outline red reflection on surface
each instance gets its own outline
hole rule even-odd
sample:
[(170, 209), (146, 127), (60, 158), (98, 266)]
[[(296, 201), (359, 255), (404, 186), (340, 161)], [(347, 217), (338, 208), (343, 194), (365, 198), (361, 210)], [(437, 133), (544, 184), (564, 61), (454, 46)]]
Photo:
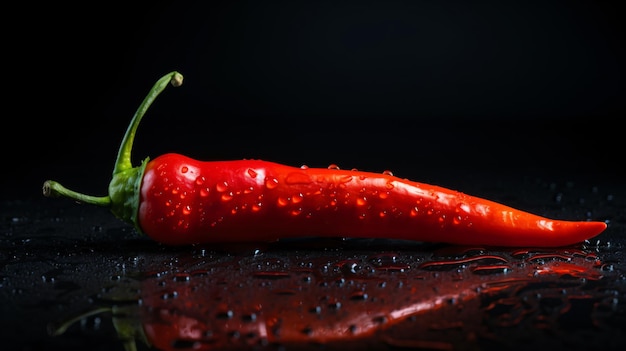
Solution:
[(187, 274), (180, 280), (181, 272), (149, 276), (141, 282), (140, 316), (147, 339), (158, 350), (197, 350), (258, 348), (282, 346), (343, 348), (347, 345), (366, 345), (370, 348), (397, 347), (418, 347), (445, 350), (475, 342), (478, 335), (493, 337), (494, 330), (528, 323), (537, 328), (555, 327), (559, 316), (569, 311), (571, 298), (581, 299), (588, 298), (589, 292), (581, 293), (587, 280), (601, 280), (600, 261), (590, 253), (578, 250), (539, 251), (534, 249), (495, 252), (477, 249), (447, 247), (445, 251), (430, 253), (390, 252), (384, 253), (350, 252), (334, 250), (297, 255), (283, 255), (269, 252), (261, 255), (237, 257), (215, 263), (209, 261), (189, 262), (193, 269), (179, 268)]
[[(579, 278), (583, 278), (593, 280), (599, 280), (604, 276), (598, 271), (585, 266), (568, 262), (554, 262), (550, 264), (545, 264), (540, 266), (536, 268), (536, 273), (542, 275), (554, 275), (561, 276), (568, 275)], [(600, 266), (598, 264), (594, 264), (593, 268), (597, 268)]]

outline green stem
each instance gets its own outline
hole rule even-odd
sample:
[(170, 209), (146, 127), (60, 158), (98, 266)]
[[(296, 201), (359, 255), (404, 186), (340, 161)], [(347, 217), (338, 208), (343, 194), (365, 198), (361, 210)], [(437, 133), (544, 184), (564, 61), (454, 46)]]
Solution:
[(137, 306), (130, 306), (123, 306), (101, 307), (95, 308), (81, 313), (59, 323), (52, 323), (48, 325), (48, 334), (51, 336), (59, 336), (66, 332), (68, 328), (78, 321), (88, 317), (103, 313), (112, 312), (112, 321), (119, 338), (122, 341), (125, 351), (137, 351), (136, 338), (138, 338), (150, 347), (150, 343), (146, 338), (141, 321), (136, 314), (132, 313), (131, 309)]
[(161, 92), (170, 84), (177, 87), (183, 83), (183, 76), (175, 70), (158, 79), (135, 113), (122, 141), (114, 167), (112, 180), (109, 186), (109, 195), (100, 197), (87, 195), (70, 190), (55, 181), (49, 180), (45, 181), (43, 187), (43, 193), (45, 197), (61, 196), (71, 198), (81, 202), (101, 206), (110, 207), (115, 215), (136, 225), (136, 215), (138, 203), (137, 192), (146, 163), (147, 159), (138, 168), (133, 168), (131, 160), (131, 150), (138, 125), (150, 106)]
[(87, 195), (70, 190), (66, 188), (57, 182), (49, 180), (44, 182), (43, 188), (43, 192), (44, 196), (49, 197), (57, 197), (61, 196), (71, 198), (81, 202), (101, 206), (108, 207), (111, 203), (111, 198), (108, 196), (104, 196), (100, 197), (92, 196)]
[(63, 321), (59, 324), (48, 324), (48, 331), (49, 335), (54, 336), (58, 336), (62, 334), (72, 325), (76, 322), (82, 319), (98, 314), (111, 311), (111, 308), (107, 307), (103, 307), (90, 310), (75, 316), (67, 320)]
[(183, 77), (179, 72), (173, 71), (160, 78), (154, 85), (137, 110), (127, 129), (126, 133), (122, 141), (115, 164), (113, 172), (113, 175), (132, 168), (131, 153), (133, 143), (137, 128), (146, 111), (154, 101), (159, 94), (166, 88), (169, 83), (176, 87), (181, 86), (183, 79)]

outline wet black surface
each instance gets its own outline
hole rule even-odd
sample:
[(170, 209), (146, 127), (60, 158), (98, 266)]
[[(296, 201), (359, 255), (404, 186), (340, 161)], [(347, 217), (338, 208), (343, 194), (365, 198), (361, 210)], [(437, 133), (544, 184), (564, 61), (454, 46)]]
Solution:
[[(0, 288), (2, 336), (6, 350), (124, 350), (122, 337), (115, 328), (131, 325), (138, 350), (160, 350), (163, 343), (175, 350), (206, 349), (331, 350), (352, 347), (388, 350), (403, 349), (470, 350), (527, 349), (535, 347), (576, 350), (600, 347), (606, 350), (620, 350), (625, 343), (626, 299), (624, 251), (626, 188), (619, 184), (578, 182), (536, 177), (502, 177), (491, 180), (483, 174), (481, 183), (474, 183), (472, 190), (519, 207), (556, 218), (585, 218), (608, 221), (610, 227), (593, 241), (559, 249), (462, 247), (381, 240), (330, 240), (304, 239), (266, 245), (238, 245), (230, 247), (207, 247), (167, 248), (135, 233), (133, 229), (112, 216), (106, 209), (77, 204), (64, 198), (2, 201), (2, 236), (0, 240)], [(52, 337), (49, 331), (75, 316), (102, 308), (100, 312), (75, 321), (61, 334)], [(146, 330), (153, 348), (148, 347), (136, 330)], [(155, 340), (149, 330), (160, 336)]]

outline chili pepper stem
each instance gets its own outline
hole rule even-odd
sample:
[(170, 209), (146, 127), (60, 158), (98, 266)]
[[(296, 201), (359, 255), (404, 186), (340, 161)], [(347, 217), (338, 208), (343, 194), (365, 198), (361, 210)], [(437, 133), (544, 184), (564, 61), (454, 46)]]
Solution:
[(104, 313), (112, 313), (112, 322), (119, 338), (123, 343), (124, 351), (137, 351), (136, 340), (138, 338), (148, 346), (150, 346), (150, 342), (146, 338), (143, 328), (135, 315), (129, 309), (133, 307), (123, 306), (113, 306), (111, 307), (101, 307), (86, 311), (58, 323), (52, 323), (48, 325), (48, 334), (51, 336), (59, 336), (66, 332), (69, 327), (75, 323), (85, 318)]
[(136, 131), (141, 120), (158, 95), (170, 84), (176, 87), (182, 85), (183, 77), (178, 71), (172, 71), (159, 79), (150, 90), (135, 113), (122, 140), (114, 166), (112, 177), (108, 189), (108, 196), (99, 197), (82, 194), (68, 189), (57, 182), (50, 180), (45, 181), (43, 187), (43, 194), (48, 197), (59, 196), (71, 198), (81, 202), (101, 206), (110, 207), (113, 214), (121, 219), (134, 225), (141, 232), (137, 224), (136, 219), (139, 199), (137, 195), (143, 174), (149, 158), (144, 159), (140, 166), (133, 167), (131, 160), (131, 152)]
[(142, 102), (132, 119), (123, 138), (114, 167), (113, 174), (114, 175), (132, 168), (131, 153), (134, 139), (138, 125), (148, 109), (155, 100), (158, 95), (166, 88), (168, 84), (172, 84), (175, 87), (182, 85), (183, 77), (178, 71), (172, 71), (161, 78), (157, 81)]
[(99, 197), (87, 195), (70, 190), (66, 188), (57, 182), (49, 180), (44, 182), (43, 188), (43, 192), (44, 196), (49, 197), (57, 197), (61, 196), (73, 199), (80, 202), (85, 203), (106, 207), (110, 206), (111, 202), (111, 198), (109, 196), (105, 196)]
[(111, 312), (111, 308), (107, 307), (100, 307), (102, 308), (97, 308), (80, 314), (72, 317), (66, 320), (65, 320), (58, 324), (48, 324), (48, 331), (49, 335), (54, 336), (58, 336), (62, 334), (72, 325), (78, 321), (91, 316), (106, 312)]

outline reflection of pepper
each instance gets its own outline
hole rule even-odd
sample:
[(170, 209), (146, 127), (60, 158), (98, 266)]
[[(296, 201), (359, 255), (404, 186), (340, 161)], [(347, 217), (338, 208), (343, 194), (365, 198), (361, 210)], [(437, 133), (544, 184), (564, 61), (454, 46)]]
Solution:
[(157, 82), (136, 113), (121, 145), (107, 196), (95, 197), (74, 192), (53, 181), (44, 182), (44, 195), (62, 195), (84, 202), (111, 207), (114, 214), (157, 241), (173, 245), (242, 241), (272, 241), (282, 238), (299, 236), (378, 237), (459, 244), (476, 244), (500, 246), (563, 246), (581, 242), (601, 233), (606, 227), (605, 222), (554, 220), (518, 210), (501, 204), (448, 189), (398, 178), (387, 172), (381, 174), (351, 170), (341, 170), (336, 167), (323, 168), (293, 167), (266, 161), (250, 160), (203, 162), (177, 154), (167, 154), (150, 161), (146, 159), (140, 167), (132, 167), (130, 157), (133, 140), (140, 120), (149, 106), (170, 81), (175, 85), (182, 84), (182, 75), (172, 71)]
[[(52, 335), (59, 335), (80, 318), (102, 312), (111, 312), (114, 325), (127, 350), (134, 350), (134, 339), (140, 340), (155, 350), (167, 351), (186, 350), (336, 350), (354, 349), (387, 350), (396, 348), (445, 350), (472, 349), (509, 349), (515, 325), (530, 333), (529, 326), (538, 324), (554, 328), (551, 336), (560, 335), (558, 322), (565, 314), (572, 300), (584, 298), (589, 301), (613, 300), (612, 290), (603, 285), (602, 262), (594, 253), (571, 249), (542, 251), (535, 250), (491, 252), (476, 248), (448, 246), (437, 252), (351, 251), (350, 259), (346, 259), (346, 250), (305, 251), (296, 256), (284, 256), (283, 252), (267, 252), (262, 255), (243, 256), (229, 255), (216, 259), (186, 255), (178, 257), (176, 268), (164, 271), (160, 263), (155, 264), (156, 271), (143, 273), (136, 279), (122, 279), (103, 290), (97, 301), (113, 303), (111, 308), (99, 308), (51, 327)], [(554, 314), (548, 307), (561, 310), (561, 315)], [(594, 309), (602, 310), (606, 307), (596, 303)], [(528, 333), (520, 337), (527, 342)], [(142, 303), (130, 303), (137, 299)]]

